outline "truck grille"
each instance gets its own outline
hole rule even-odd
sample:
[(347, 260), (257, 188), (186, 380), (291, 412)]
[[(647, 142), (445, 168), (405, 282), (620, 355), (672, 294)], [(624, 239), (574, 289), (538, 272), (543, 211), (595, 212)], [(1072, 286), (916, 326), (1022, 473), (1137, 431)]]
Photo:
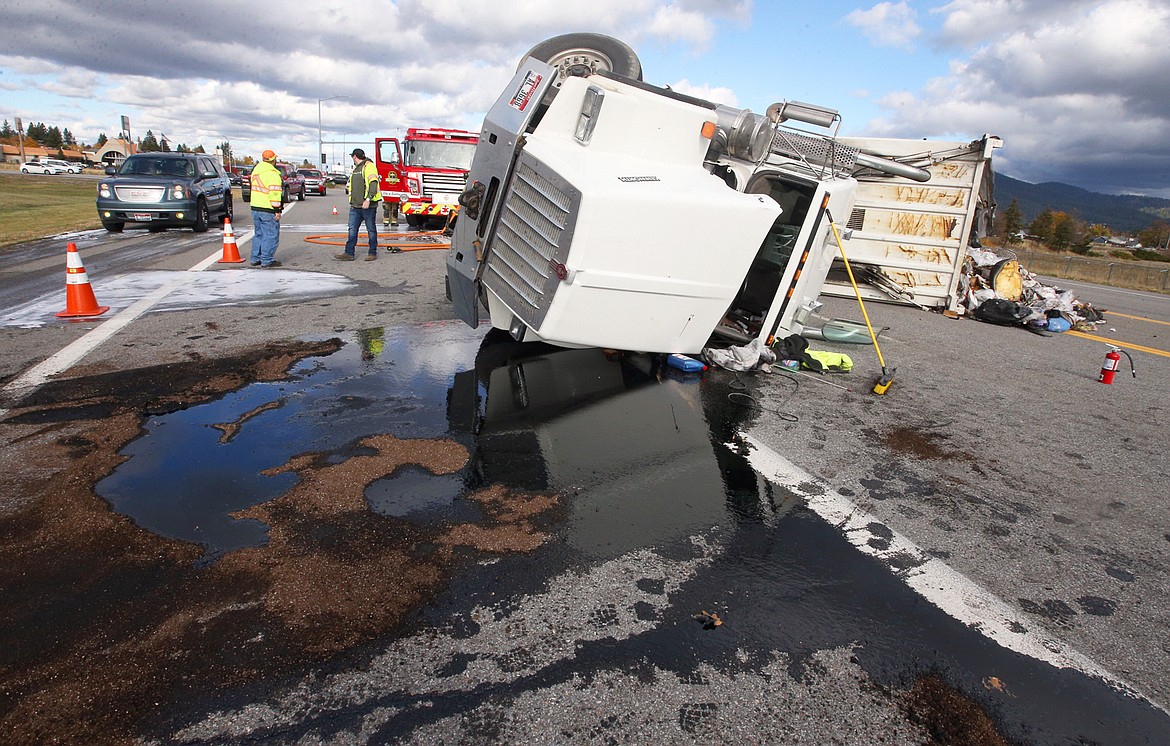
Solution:
[(120, 187), (115, 185), (115, 193), (118, 199), (122, 201), (143, 203), (158, 202), (162, 200), (165, 189), (164, 187), (128, 186)]
[(500, 209), (500, 216), (483, 275), (484, 284), (493, 291), (530, 327), (539, 328), (561, 281), (554, 267), (565, 264), (580, 199), (580, 192), (525, 152), (519, 162), (507, 197)]
[(458, 195), (466, 188), (466, 178), (465, 173), (429, 173), (425, 172), (421, 174), (423, 195), (428, 199), (433, 199), (434, 193), (453, 194)]

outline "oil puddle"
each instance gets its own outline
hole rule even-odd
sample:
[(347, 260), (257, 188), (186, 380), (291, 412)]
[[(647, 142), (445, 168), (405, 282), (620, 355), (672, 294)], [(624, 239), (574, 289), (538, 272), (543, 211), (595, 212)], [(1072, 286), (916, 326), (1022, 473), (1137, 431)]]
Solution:
[[(127, 458), (97, 489), (118, 510), (152, 531), (202, 544), (208, 557), (227, 563), (265, 541), (289, 559), (270, 605), (290, 619), (329, 619), (356, 572), (365, 572), (372, 590), (361, 598), (378, 599), (399, 577), (407, 577), (410, 525), (436, 530), (419, 532), (413, 551), (472, 550), (499, 556), (456, 572), (440, 601), (417, 592), (424, 623), (464, 638), (477, 634), (487, 608), (498, 621), (522, 609), (522, 599), (542, 595), (552, 582), (609, 564), (631, 562), (618, 581), (645, 597), (636, 603), (597, 603), (596, 596), (614, 583), (575, 593), (563, 612), (588, 620), (589, 634), (565, 644), (547, 624), (509, 627), (511, 651), (490, 650), (500, 676), (489, 686), (452, 697), (440, 683), (430, 696), (414, 696), (380, 733), (384, 741), (399, 740), (444, 715), (457, 716), (511, 691), (517, 700), (538, 688), (587, 681), (613, 670), (671, 672), (682, 681), (695, 680), (705, 665), (739, 676), (769, 676), (780, 653), (795, 681), (808, 676), (819, 652), (854, 649), (854, 662), (879, 684), (941, 701), (944, 689), (990, 713), (1008, 739), (1044, 744), (1083, 741), (1149, 743), (1168, 726), (1164, 713), (1076, 671), (1061, 670), (1003, 648), (917, 596), (892, 567), (858, 552), (839, 529), (805, 508), (801, 499), (758, 475), (733, 443), (755, 412), (727, 374), (681, 377), (651, 356), (517, 344), (504, 335), (452, 323), (362, 332), (335, 355), (302, 363), (287, 382), (250, 385), (216, 402), (149, 419), (143, 436), (122, 451)], [(643, 569), (648, 551), (664, 558), (694, 559), (697, 539), (706, 542), (704, 565), (671, 589)], [(326, 491), (330, 480), (350, 482), (356, 505), (392, 522), (363, 527)], [(336, 723), (360, 728), (369, 714), (385, 709), (381, 694), (348, 708)], [(450, 448), (443, 469), (427, 469), (406, 457), (412, 449)], [(471, 661), (457, 638), (451, 661), (433, 660), (431, 670), (462, 671)], [(311, 540), (326, 548), (306, 572), (302, 549)], [(304, 578), (326, 578), (306, 610)], [(701, 610), (727, 621), (715, 629), (692, 620)], [(568, 656), (542, 664), (553, 638)], [(429, 636), (418, 658), (438, 653)]]
[[(292, 471), (273, 472), (299, 454), (326, 453), (334, 464), (364, 452), (358, 441), (370, 435), (387, 434), (406, 440), (447, 436), (446, 400), (449, 382), (460, 361), (472, 360), (483, 333), (461, 325), (436, 324), (387, 334), (383, 329), (362, 330), (335, 355), (301, 361), (284, 382), (249, 384), (217, 401), (146, 419), (143, 435), (120, 452), (128, 459), (96, 486), (96, 492), (114, 508), (151, 532), (201, 545), (209, 557), (265, 543), (267, 527), (258, 521), (231, 515), (284, 494), (299, 481)], [(406, 466), (397, 473), (370, 486), (369, 499), (374, 510), (391, 516), (424, 512), (455, 521), (457, 514), (436, 509), (436, 501), (450, 503), (461, 490), (459, 480), (449, 477), (428, 479)]]

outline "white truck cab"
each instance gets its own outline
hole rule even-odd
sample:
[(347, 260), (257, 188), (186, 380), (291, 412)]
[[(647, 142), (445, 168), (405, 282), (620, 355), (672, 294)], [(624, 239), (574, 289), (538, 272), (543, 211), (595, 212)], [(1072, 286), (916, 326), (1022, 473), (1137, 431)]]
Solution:
[[(635, 56), (632, 77), (610, 72), (626, 45), (598, 34), (569, 34), (562, 53), (548, 53), (550, 41), (537, 46), (553, 64), (529, 55), (485, 118), (447, 260), (448, 293), (460, 318), (475, 327), (484, 308), (493, 327), (508, 330), (517, 341), (543, 341), (567, 347), (600, 347), (662, 353), (698, 353), (706, 346), (765, 342), (800, 331), (838, 253), (830, 219), (844, 232), (858, 189), (857, 171), (925, 182), (931, 172), (864, 152), (820, 131), (840, 125), (836, 111), (797, 102), (775, 103), (765, 116), (697, 99), (641, 82)], [(583, 39), (594, 43), (599, 52), (581, 52)]]

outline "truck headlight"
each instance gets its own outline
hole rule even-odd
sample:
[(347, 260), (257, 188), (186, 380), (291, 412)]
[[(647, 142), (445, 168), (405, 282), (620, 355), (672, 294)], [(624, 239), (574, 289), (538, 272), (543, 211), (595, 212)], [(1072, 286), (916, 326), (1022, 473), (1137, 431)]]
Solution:
[(421, 189), (418, 180), (415, 178), (408, 178), (407, 183), (408, 189), (411, 195), (416, 197), (421, 195)]
[(576, 140), (585, 146), (590, 142), (604, 98), (603, 90), (591, 84), (587, 89), (584, 97), (574, 135)]
[(108, 199), (112, 197), (112, 191), (109, 185), (110, 184), (102, 183), (98, 185), (98, 191), (99, 197)]
[(176, 200), (183, 199), (187, 193), (185, 186), (181, 184), (176, 184), (172, 187), (171, 194), (171, 198)]

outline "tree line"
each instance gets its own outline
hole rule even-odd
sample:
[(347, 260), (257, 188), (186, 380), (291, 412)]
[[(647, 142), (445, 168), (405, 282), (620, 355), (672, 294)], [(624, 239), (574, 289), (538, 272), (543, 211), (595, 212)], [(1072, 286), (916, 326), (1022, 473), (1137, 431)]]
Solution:
[[(61, 129), (56, 126), (48, 126), (43, 122), (29, 123), (23, 132), (18, 132), (5, 118), (0, 126), (0, 143), (17, 145), (22, 135), (26, 146), (43, 147), (57, 150), (60, 157), (62, 149), (82, 149), (91, 147), (78, 141), (73, 133), (67, 128)], [(171, 152), (172, 148), (170, 142), (165, 135), (157, 136), (149, 129), (137, 142), (137, 149), (141, 152)], [(173, 148), (174, 152), (186, 152), (203, 153), (207, 152), (202, 144), (190, 147), (185, 143), (179, 143)], [(93, 148), (101, 148), (109, 139), (103, 131), (94, 143)], [(229, 142), (217, 144), (226, 157), (231, 158), (231, 148)], [(125, 132), (118, 135), (125, 138)]]
[[(1071, 251), (1075, 253), (1087, 254), (1094, 248), (1093, 239), (1102, 237), (1107, 238), (1113, 236), (1107, 225), (1087, 223), (1072, 213), (1044, 208), (1031, 223), (1025, 223), (1017, 200), (1013, 199), (1011, 203), (996, 220), (996, 233), (1007, 245), (1021, 245), (1026, 238), (1034, 240), (1051, 249)], [(1157, 252), (1158, 248), (1165, 247), (1170, 239), (1170, 223), (1162, 219), (1156, 219), (1148, 227), (1137, 234), (1136, 238), (1143, 248), (1131, 251), (1137, 258), (1168, 261), (1168, 257)]]
[(25, 132), (19, 133), (5, 118), (0, 128), (0, 141), (9, 144), (15, 144), (20, 140), (19, 135), (23, 134), (26, 141), (31, 141), (38, 146), (61, 149), (78, 147), (79, 144), (74, 135), (68, 128), (61, 129), (56, 126), (48, 126), (42, 122), (28, 124)]

